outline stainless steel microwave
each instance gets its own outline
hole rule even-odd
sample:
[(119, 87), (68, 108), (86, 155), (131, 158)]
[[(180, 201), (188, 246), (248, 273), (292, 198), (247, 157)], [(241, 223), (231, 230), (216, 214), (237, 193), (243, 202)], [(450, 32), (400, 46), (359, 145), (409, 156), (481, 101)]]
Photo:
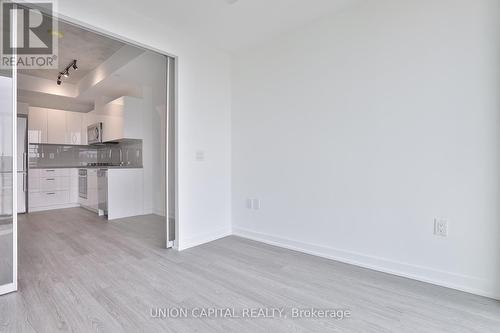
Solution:
[(103, 140), (103, 126), (102, 122), (101, 122), (87, 126), (87, 136), (88, 144), (92, 145), (93, 144), (102, 144)]

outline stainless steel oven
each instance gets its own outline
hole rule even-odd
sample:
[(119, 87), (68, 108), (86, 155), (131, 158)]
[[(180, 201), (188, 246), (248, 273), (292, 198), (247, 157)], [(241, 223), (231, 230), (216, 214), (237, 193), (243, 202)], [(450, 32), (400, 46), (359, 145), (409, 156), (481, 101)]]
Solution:
[(78, 180), (80, 181), (78, 183), (79, 197), (83, 199), (88, 199), (88, 186), (87, 169), (79, 169), (79, 173), (78, 171), (79, 176)]
[(103, 140), (103, 126), (102, 122), (101, 122), (87, 126), (87, 136), (88, 144), (92, 145), (93, 144), (102, 144)]

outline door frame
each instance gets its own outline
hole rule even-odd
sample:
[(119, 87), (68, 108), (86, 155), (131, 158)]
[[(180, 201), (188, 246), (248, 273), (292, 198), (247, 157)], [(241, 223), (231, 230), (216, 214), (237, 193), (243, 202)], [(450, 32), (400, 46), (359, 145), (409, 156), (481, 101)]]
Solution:
[[(179, 239), (179, 205), (178, 200), (179, 196), (178, 177), (178, 153), (179, 149), (178, 122), (178, 68), (179, 60), (178, 56), (164, 50), (159, 49), (107, 30), (100, 28), (66, 15), (60, 13), (56, 7), (52, 13), (47, 13), (46, 8), (33, 6), (44, 14), (49, 15), (60, 21), (91, 32), (140, 48), (157, 53), (164, 56), (168, 66), (168, 58), (173, 59), (173, 86), (172, 93), (169, 94), (168, 84), (169, 80), (167, 80), (166, 103), (166, 127), (169, 123), (168, 121), (170, 112), (173, 112), (174, 123), (172, 127), (174, 131), (174, 135), (171, 139), (169, 133), (165, 136), (166, 154), (166, 168), (167, 177), (165, 177), (165, 192), (166, 207), (165, 211), (166, 227), (166, 248), (179, 249), (178, 241)], [(168, 144), (170, 139), (174, 140), (174, 174), (175, 197), (174, 212), (175, 238), (173, 242), (169, 242), (169, 228), (170, 220), (169, 215), (170, 207), (168, 197), (169, 180), (168, 173), (169, 170), (168, 165), (169, 148)], [(170, 106), (169, 100), (173, 102)], [(17, 94), (16, 96), (16, 104), (17, 102)], [(19, 0), (24, 2), (26, 0)]]

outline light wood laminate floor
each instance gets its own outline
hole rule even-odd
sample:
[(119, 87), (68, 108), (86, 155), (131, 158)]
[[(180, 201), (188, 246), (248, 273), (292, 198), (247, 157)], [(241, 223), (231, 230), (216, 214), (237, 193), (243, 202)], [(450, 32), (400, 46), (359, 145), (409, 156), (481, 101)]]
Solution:
[[(107, 222), (82, 209), (67, 209), (57, 211), (33, 213), (19, 218), (19, 292), (0, 297), (0, 332), (15, 332), (284, 332), (500, 332), (500, 303), (493, 300), (348, 265), (235, 237), (229, 237), (179, 253), (164, 249), (164, 227), (159, 217), (151, 216)], [(293, 308), (350, 309), (351, 318), (342, 320), (326, 319), (243, 319), (239, 318), (199, 319), (160, 319), (151, 317), (151, 309), (156, 307), (217, 308), (285, 308), (285, 314)]]

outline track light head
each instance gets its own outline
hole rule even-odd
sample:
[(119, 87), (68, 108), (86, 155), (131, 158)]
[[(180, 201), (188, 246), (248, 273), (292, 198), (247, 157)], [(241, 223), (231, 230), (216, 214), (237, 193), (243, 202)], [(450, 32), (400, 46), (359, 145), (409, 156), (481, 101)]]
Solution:
[(77, 70), (78, 69), (77, 64), (77, 60), (75, 59), (62, 71), (58, 74), (57, 83), (57, 85), (61, 85), (62, 83), (62, 77), (66, 77), (65, 78), (69, 77), (70, 73), (70, 69), (73, 68), (73, 70)]

